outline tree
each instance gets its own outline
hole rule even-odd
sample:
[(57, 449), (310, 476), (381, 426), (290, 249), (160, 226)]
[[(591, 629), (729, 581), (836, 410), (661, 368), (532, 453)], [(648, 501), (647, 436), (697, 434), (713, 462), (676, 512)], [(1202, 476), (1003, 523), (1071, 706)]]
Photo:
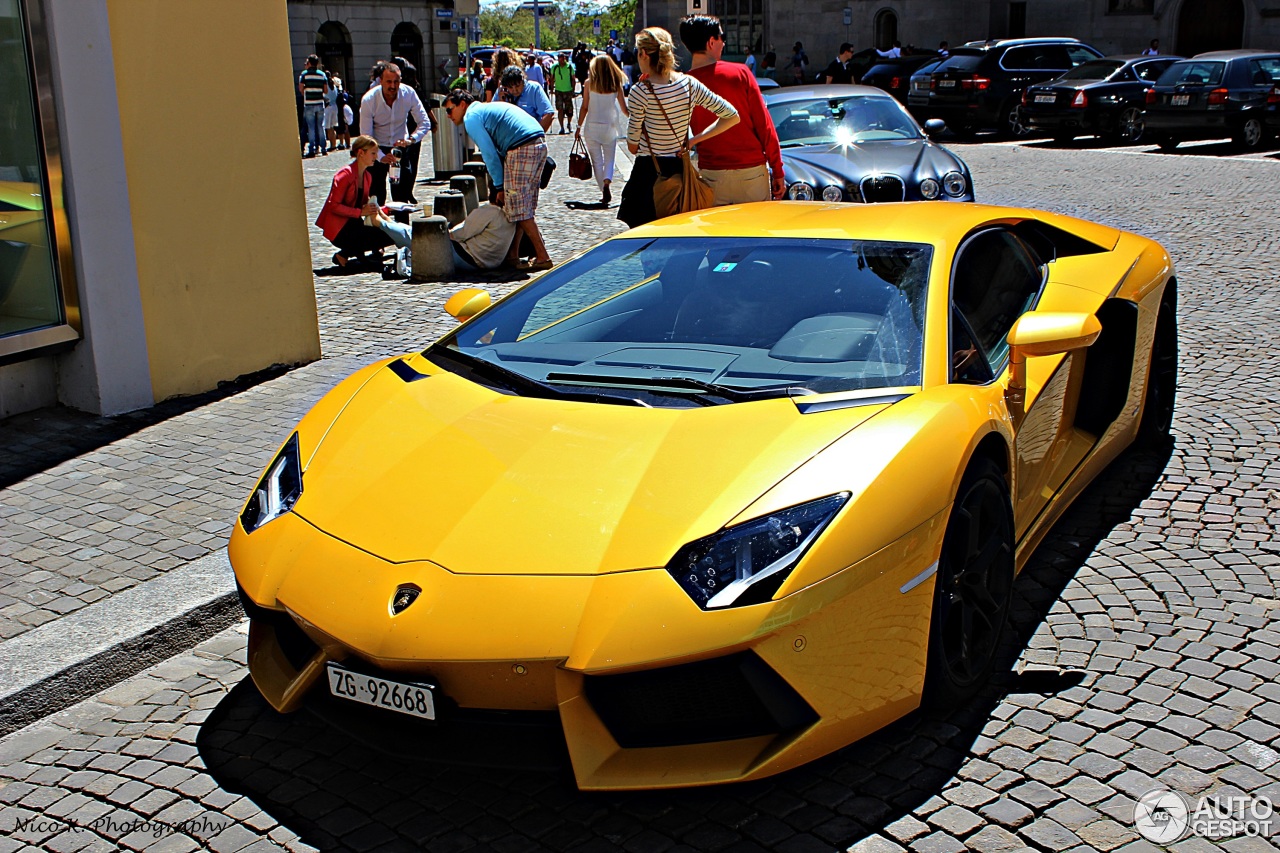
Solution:
[[(605, 46), (609, 30), (618, 30), (620, 38), (629, 39), (635, 24), (636, 6), (637, 0), (617, 0), (611, 5), (603, 8), (583, 0), (558, 0), (542, 13), (540, 29), (543, 50), (570, 49), (580, 41), (599, 48)], [(480, 25), (484, 42), (492, 44), (502, 44), (523, 49), (534, 42), (534, 21), (532, 11), (514, 6), (490, 4), (481, 8)], [(602, 32), (598, 39), (593, 32), (593, 21), (597, 17), (601, 18)]]

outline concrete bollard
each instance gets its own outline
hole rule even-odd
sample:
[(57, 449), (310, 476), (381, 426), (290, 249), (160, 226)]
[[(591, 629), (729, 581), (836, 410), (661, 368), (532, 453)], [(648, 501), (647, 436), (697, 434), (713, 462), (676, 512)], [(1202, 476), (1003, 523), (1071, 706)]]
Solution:
[(469, 214), (478, 206), (479, 202), (476, 187), (476, 180), (474, 176), (463, 174), (450, 178), (450, 188), (463, 194), (467, 213)]
[(477, 196), (478, 200), (482, 202), (488, 200), (488, 175), (487, 168), (483, 161), (469, 161), (464, 164), (463, 169), (464, 173), (475, 178)]
[(465, 200), (461, 193), (452, 190), (439, 193), (433, 198), (433, 215), (444, 217), (448, 222), (449, 228), (463, 221), (466, 217), (467, 212)]
[(451, 243), (448, 233), (449, 225), (444, 217), (438, 215), (412, 221), (412, 282), (447, 280), (453, 276), (456, 270)]

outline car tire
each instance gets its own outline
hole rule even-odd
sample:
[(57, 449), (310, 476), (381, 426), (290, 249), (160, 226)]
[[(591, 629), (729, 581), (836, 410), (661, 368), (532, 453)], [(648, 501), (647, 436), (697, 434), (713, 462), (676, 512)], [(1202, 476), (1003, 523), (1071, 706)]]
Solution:
[(936, 578), (928, 653), (925, 702), (933, 707), (948, 708), (972, 698), (983, 686), (990, 673), (1009, 612), (1015, 571), (1014, 521), (1008, 485), (1000, 469), (990, 459), (973, 460), (961, 481), (947, 524)]
[(1134, 144), (1141, 142), (1145, 131), (1145, 120), (1142, 110), (1134, 106), (1124, 108), (1117, 119), (1113, 134), (1114, 140), (1121, 143)]
[(1019, 93), (1005, 102), (1000, 111), (1000, 136), (1011, 139), (1024, 139), (1031, 135), (1031, 128), (1026, 124)]
[(1239, 147), (1248, 151), (1254, 151), (1262, 147), (1267, 137), (1267, 133), (1261, 118), (1248, 116), (1234, 136), (1234, 140)]
[(1176, 398), (1178, 349), (1176, 305), (1176, 295), (1172, 283), (1166, 286), (1166, 292), (1161, 304), (1153, 337), (1148, 376), (1144, 397), (1143, 410), (1138, 433), (1139, 443), (1150, 446), (1158, 446), (1167, 443), (1170, 436)]

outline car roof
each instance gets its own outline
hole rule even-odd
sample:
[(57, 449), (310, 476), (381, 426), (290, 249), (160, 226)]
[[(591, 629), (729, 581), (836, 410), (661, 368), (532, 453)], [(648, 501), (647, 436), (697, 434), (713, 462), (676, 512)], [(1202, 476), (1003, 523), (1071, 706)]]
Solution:
[(1031, 218), (1051, 224), (1109, 250), (1116, 246), (1121, 232), (1116, 229), (1067, 216), (1042, 211), (959, 202), (906, 202), (865, 204), (771, 201), (706, 209), (663, 219), (631, 230), (613, 238), (704, 237), (746, 237), (855, 239), (921, 243), (942, 246), (955, 246), (969, 233), (983, 224), (1018, 221)]
[(1280, 54), (1275, 51), (1251, 49), (1239, 49), (1235, 50), (1230, 50), (1214, 51), (1197, 54), (1190, 58), (1195, 59), (1226, 59), (1246, 57), (1280, 57)]
[(969, 48), (988, 49), (1021, 45), (1068, 43), (1077, 44), (1084, 44), (1079, 39), (1068, 37), (1027, 37), (1029, 38), (995, 39), (970, 41), (959, 46), (963, 48)]
[(778, 101), (797, 100), (828, 97), (848, 97), (857, 95), (888, 98), (892, 100), (892, 96), (877, 87), (848, 84), (830, 84), (818, 86), (798, 87), (792, 86), (769, 92), (768, 97), (770, 101)]

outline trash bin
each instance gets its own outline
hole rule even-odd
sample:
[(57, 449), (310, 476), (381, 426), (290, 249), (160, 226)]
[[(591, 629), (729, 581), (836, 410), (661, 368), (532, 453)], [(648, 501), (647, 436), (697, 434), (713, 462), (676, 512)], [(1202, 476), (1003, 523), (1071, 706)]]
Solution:
[(451, 121), (444, 107), (437, 107), (431, 111), (436, 130), (432, 135), (433, 156), (435, 177), (439, 179), (447, 178), (462, 172), (469, 141), (463, 128)]

